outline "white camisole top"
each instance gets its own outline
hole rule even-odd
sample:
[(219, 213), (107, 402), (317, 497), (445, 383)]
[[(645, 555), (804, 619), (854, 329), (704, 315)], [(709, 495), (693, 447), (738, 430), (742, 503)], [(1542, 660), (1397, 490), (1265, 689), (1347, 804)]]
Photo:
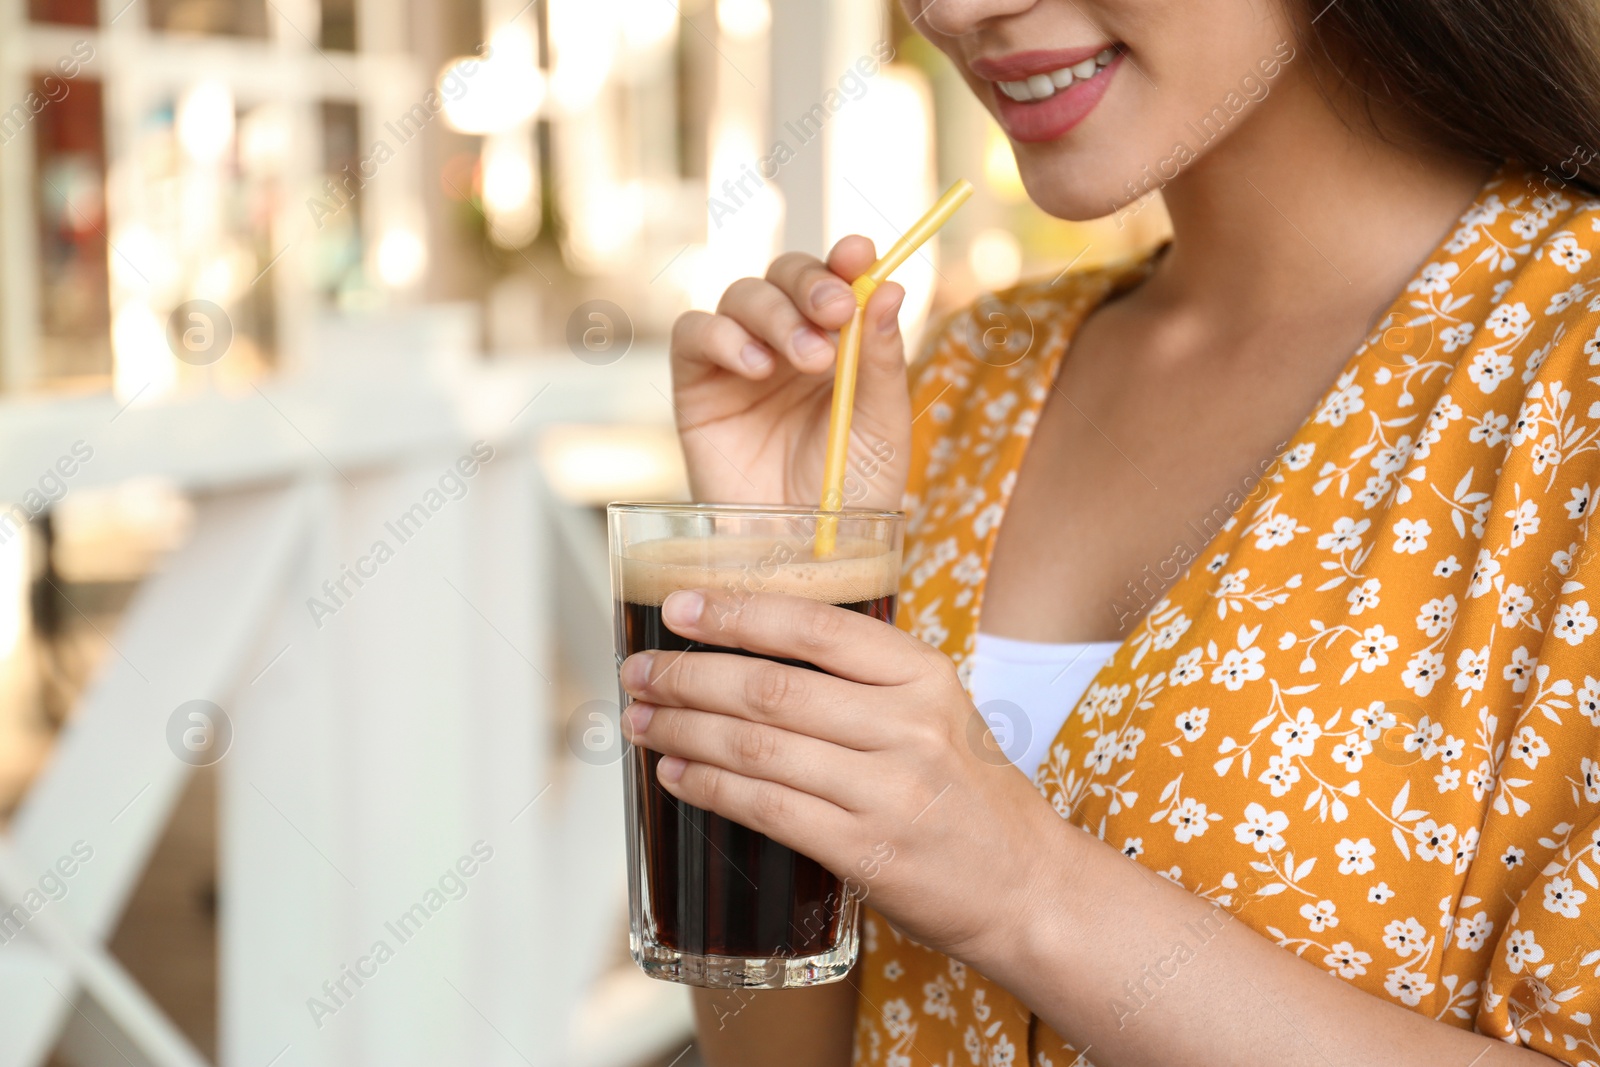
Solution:
[(1044, 643), (993, 636), (980, 631), (976, 636), (969, 681), (973, 699), (1006, 757), (1031, 779), (1048, 752), (1056, 735), (1100, 668), (1120, 645), (1116, 642), (1068, 643)]

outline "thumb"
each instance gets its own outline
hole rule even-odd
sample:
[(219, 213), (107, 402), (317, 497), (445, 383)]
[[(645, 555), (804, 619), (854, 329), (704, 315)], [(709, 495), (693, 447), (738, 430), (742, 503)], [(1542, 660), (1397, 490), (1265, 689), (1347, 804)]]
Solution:
[(873, 292), (866, 305), (862, 335), (861, 359), (858, 371), (858, 392), (888, 388), (903, 391), (906, 367), (904, 340), (898, 324), (898, 314), (906, 294), (901, 285), (886, 281)]
[(910, 421), (910, 399), (907, 388), (907, 370), (904, 341), (898, 323), (898, 312), (905, 296), (904, 288), (894, 283), (884, 283), (869, 298), (863, 321), (861, 355), (857, 375), (855, 410), (858, 432), (884, 439), (897, 449), (904, 444)]

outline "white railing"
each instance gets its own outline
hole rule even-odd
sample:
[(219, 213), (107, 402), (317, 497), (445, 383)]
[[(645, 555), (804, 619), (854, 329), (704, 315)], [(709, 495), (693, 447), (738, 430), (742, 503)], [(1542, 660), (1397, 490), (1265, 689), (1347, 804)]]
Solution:
[[(670, 417), (662, 355), (637, 351), (611, 366), (589, 366), (565, 353), (478, 361), (436, 343), (427, 355), (342, 351), (314, 373), (229, 397), (212, 392), (124, 408), (108, 397), (0, 403), (0, 500), (18, 500), (80, 440), (94, 452), (65, 482), (67, 494), (141, 475), (170, 479), (196, 502), (194, 533), (142, 587), (114, 634), (104, 661), (0, 845), (0, 899), (19, 904), (47, 870), (71, 871), (0, 949), (0, 1067), (34, 1067), (56, 1046), (72, 1063), (188, 1066), (204, 1062), (104, 947), (192, 769), (181, 731), (199, 726), (232, 737), (219, 763), (220, 1063), (228, 1066), (624, 1065), (686, 1045), (689, 1007), (681, 989), (644, 980), (625, 959), (620, 771), (611, 758), (568, 743), (568, 717), (587, 700), (615, 700), (604, 533), (594, 513), (561, 503), (546, 486), (536, 452), (542, 426), (554, 422), (657, 424)], [(192, 700), (217, 706), (208, 720), (175, 713)]]

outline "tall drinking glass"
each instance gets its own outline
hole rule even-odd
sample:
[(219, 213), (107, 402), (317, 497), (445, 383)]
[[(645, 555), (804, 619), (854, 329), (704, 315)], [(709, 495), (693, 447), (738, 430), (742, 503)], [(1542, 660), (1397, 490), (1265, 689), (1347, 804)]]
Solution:
[[(654, 978), (719, 989), (807, 987), (843, 978), (858, 954), (859, 901), (823, 866), (751, 829), (673, 798), (656, 780), (657, 753), (632, 747), (624, 761), (631, 953), (643, 970)], [(662, 625), (661, 605), (668, 593), (685, 588), (715, 588), (731, 595), (734, 607), (757, 592), (785, 592), (837, 605), (893, 623), (905, 517), (899, 512), (852, 510), (826, 514), (837, 521), (837, 545), (825, 559), (813, 558), (817, 527), (825, 513), (812, 509), (738, 505), (614, 503), (608, 509), (617, 660), (641, 650), (747, 652), (684, 640)]]

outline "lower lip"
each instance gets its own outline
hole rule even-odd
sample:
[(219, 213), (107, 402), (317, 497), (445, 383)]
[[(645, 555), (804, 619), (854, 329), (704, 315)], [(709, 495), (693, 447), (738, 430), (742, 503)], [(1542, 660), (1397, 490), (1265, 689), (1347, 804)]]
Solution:
[(1074, 83), (1064, 91), (1059, 90), (1047, 100), (1036, 102), (1020, 102), (1013, 100), (1000, 91), (998, 85), (991, 83), (997, 104), (998, 119), (1008, 135), (1016, 141), (1032, 143), (1051, 141), (1064, 135), (1082, 122), (1092, 111), (1103, 97), (1116, 70), (1120, 67), (1123, 57), (1119, 55), (1087, 81)]

